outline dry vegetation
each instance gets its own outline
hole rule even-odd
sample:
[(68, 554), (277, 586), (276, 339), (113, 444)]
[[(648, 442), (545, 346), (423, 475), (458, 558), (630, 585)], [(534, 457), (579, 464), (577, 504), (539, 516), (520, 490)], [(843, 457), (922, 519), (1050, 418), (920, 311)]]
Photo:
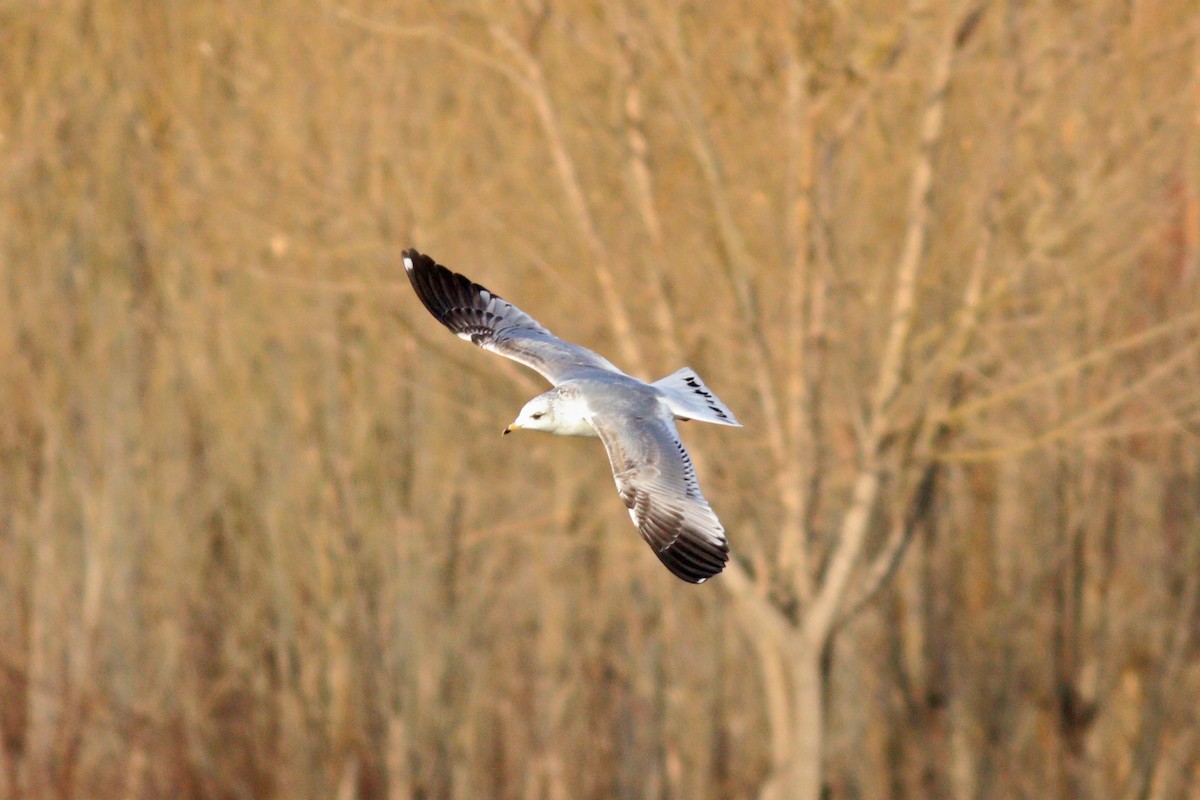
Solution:
[[(1200, 82), (1200, 20), (1193, 0), (680, 3), (200, 2), (61, 1), (0, 3), (0, 797), (121, 798), (805, 798), (1200, 798)], [(512, 298), (552, 328), (651, 378), (691, 363), (747, 424), (742, 432), (692, 425), (684, 430), (738, 558), (727, 574), (700, 588), (671, 579), (631, 531), (595, 442), (498, 434), (539, 381), (446, 335), (410, 295), (396, 256), (411, 243)]]

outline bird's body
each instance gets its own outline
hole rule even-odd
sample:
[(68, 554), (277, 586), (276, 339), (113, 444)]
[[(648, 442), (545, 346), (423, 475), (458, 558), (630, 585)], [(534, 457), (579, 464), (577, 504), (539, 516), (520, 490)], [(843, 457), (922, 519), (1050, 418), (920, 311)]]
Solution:
[(504, 433), (517, 429), (541, 430), (559, 435), (600, 437), (608, 454), (619, 493), (641, 535), (670, 570), (685, 581), (701, 583), (722, 570), (728, 558), (728, 547), (722, 526), (698, 487), (694, 468), (675, 427), (674, 419), (692, 419), (740, 427), (730, 410), (714, 396), (692, 370), (685, 368), (652, 384), (628, 375), (592, 351), (558, 338), (514, 305), (414, 250), (404, 251), (405, 269), (416, 292), (429, 311), (459, 337), (540, 371), (555, 387), (531, 399)]

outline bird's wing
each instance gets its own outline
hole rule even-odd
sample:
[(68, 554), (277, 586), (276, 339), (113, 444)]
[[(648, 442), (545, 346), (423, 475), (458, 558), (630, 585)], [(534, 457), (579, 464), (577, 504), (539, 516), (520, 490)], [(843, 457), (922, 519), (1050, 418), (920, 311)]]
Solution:
[(605, 446), (619, 493), (641, 535), (668, 569), (684, 581), (700, 583), (721, 572), (728, 560), (728, 546), (723, 527), (700, 490), (693, 465), (672, 421), (662, 416), (643, 416), (628, 414), (598, 413), (590, 419)]
[(590, 350), (558, 338), (530, 316), (485, 288), (437, 263), (431, 258), (413, 249), (403, 251), (404, 266), (416, 294), (434, 317), (461, 338), (532, 368), (556, 386), (574, 370), (581, 367), (620, 372), (614, 365)]

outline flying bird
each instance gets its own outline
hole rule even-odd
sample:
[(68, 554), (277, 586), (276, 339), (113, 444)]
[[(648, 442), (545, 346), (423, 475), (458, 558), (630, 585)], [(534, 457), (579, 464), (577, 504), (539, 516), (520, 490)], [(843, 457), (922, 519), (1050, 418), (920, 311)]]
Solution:
[(600, 437), (609, 458), (618, 492), (640, 534), (664, 565), (680, 579), (698, 584), (721, 572), (728, 560), (728, 542), (723, 527), (699, 488), (695, 469), (675, 427), (676, 418), (742, 427), (732, 413), (706, 386), (692, 369), (686, 367), (652, 384), (627, 375), (600, 355), (557, 337), (523, 311), (492, 292), (413, 249), (403, 251), (404, 266), (416, 294), (435, 318), (462, 339), (536, 370), (555, 387), (531, 399), (503, 433), (519, 429), (538, 430), (566, 436)]

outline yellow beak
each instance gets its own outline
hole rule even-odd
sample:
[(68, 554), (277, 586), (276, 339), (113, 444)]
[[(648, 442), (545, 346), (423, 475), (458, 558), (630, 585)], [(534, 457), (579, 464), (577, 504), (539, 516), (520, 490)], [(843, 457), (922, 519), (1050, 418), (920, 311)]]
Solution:
[(502, 433), (502, 435), (506, 435), (518, 429), (518, 426), (514, 423), (507, 426)]

